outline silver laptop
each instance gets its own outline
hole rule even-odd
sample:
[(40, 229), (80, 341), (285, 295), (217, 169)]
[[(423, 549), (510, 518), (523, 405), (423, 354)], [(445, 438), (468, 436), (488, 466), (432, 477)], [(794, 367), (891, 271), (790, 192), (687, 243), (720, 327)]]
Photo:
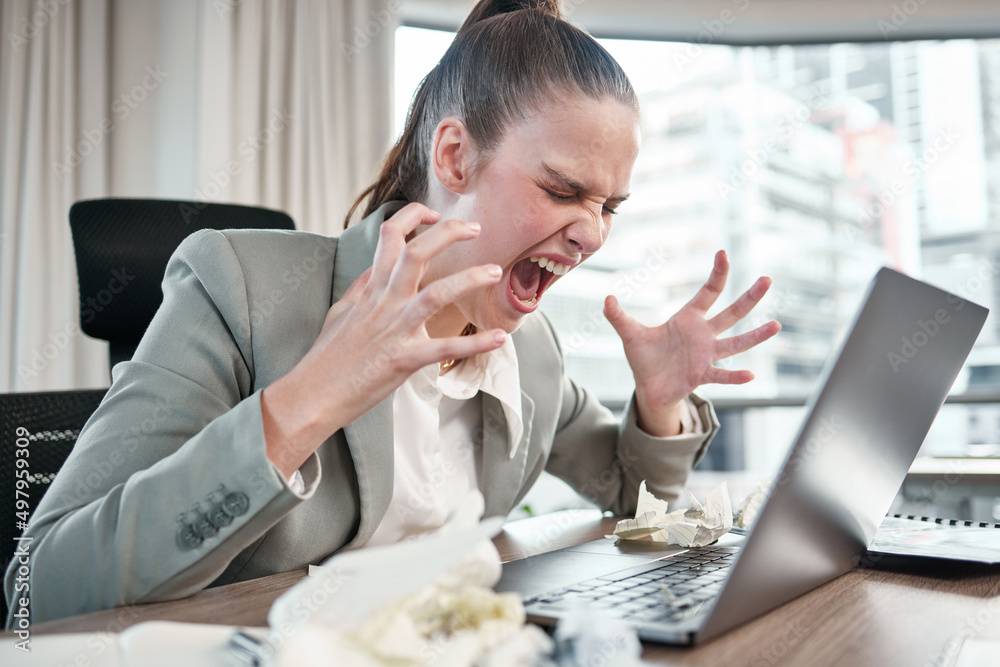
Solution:
[(728, 535), (711, 547), (688, 549), (678, 547), (627, 545), (606, 539), (506, 563), (497, 590), (521, 592), (530, 620), (547, 625), (584, 604), (624, 619), (644, 639), (674, 644), (691, 644), (708, 640), (799, 596), (856, 567), (892, 503), (932, 423), (983, 326), (989, 310), (885, 267), (877, 273), (838, 353), (828, 363), (818, 389), (807, 404), (807, 415), (769, 496), (748, 536)]

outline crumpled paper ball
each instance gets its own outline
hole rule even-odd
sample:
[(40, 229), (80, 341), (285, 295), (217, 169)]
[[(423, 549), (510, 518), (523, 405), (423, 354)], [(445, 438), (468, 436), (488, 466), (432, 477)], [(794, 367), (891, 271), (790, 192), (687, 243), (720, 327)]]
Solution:
[(635, 518), (622, 520), (617, 523), (613, 536), (623, 540), (636, 540), (660, 542), (688, 547), (699, 547), (711, 544), (730, 531), (733, 525), (732, 507), (725, 481), (710, 492), (703, 506), (688, 489), (684, 489), (692, 503), (689, 509), (678, 509), (668, 513), (666, 502), (655, 497), (647, 490), (644, 480), (639, 489)]
[(737, 511), (734, 521), (734, 525), (741, 529), (748, 530), (753, 524), (769, 494), (773, 484), (772, 482), (765, 482), (757, 485), (754, 491), (747, 495), (741, 503)]

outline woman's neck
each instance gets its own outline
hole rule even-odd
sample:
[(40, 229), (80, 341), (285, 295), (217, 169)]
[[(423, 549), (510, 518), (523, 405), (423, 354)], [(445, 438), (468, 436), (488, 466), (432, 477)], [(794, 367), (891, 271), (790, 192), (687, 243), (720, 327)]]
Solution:
[(469, 323), (468, 319), (457, 308), (452, 305), (446, 307), (427, 320), (425, 326), (429, 336), (432, 338), (452, 337), (461, 335), (464, 329)]

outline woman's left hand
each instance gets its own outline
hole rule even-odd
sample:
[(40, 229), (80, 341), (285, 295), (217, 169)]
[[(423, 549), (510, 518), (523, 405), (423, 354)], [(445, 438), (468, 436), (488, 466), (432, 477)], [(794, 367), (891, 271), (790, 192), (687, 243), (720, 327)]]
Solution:
[(725, 287), (729, 266), (725, 251), (716, 253), (713, 270), (707, 282), (685, 306), (661, 326), (646, 327), (624, 312), (614, 295), (606, 297), (604, 314), (622, 339), (626, 356), (634, 374), (636, 385), (637, 424), (650, 435), (664, 437), (678, 434), (680, 430), (680, 412), (683, 400), (700, 385), (708, 383), (743, 384), (755, 378), (750, 370), (728, 370), (712, 365), (717, 361), (745, 351), (774, 336), (782, 328), (778, 322), (770, 321), (746, 333), (722, 339), (717, 337), (744, 318), (764, 296), (771, 284), (770, 278), (763, 277), (726, 309), (709, 319), (705, 316)]

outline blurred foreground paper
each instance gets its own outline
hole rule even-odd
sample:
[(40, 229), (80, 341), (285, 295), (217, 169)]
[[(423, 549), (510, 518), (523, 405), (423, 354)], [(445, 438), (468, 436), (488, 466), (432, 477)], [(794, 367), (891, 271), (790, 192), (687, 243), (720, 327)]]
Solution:
[(621, 520), (616, 526), (613, 536), (625, 540), (639, 540), (661, 542), (689, 547), (707, 546), (731, 530), (733, 525), (732, 507), (726, 483), (722, 483), (708, 494), (704, 506), (685, 488), (692, 505), (689, 509), (679, 509), (667, 514), (667, 503), (648, 493), (644, 480), (640, 486), (635, 519)]
[[(489, 538), (499, 532), (504, 519), (497, 517), (479, 523), (483, 510), (482, 494), (475, 491), (454, 518), (437, 532), (421, 539), (352, 551), (334, 556), (278, 599), (269, 611), (270, 644), (277, 649), (274, 662), (278, 667), (308, 665), (315, 667), (330, 665), (360, 667), (431, 665), (466, 667), (482, 664), (489, 655), (500, 654), (505, 665), (516, 665), (509, 648), (516, 645), (529, 654), (546, 650), (545, 635), (525, 623), (524, 608), (517, 593), (496, 593), (490, 588), (500, 579), (500, 557)], [(522, 664), (534, 664), (533, 657)]]
[[(310, 576), (300, 582), (275, 601), (268, 615), (269, 624), (273, 629), (289, 623), (296, 628), (306, 623), (318, 622), (334, 627), (346, 627), (362, 623), (378, 608), (427, 584), (474, 552), (477, 546), (500, 531), (503, 521), (502, 517), (493, 517), (484, 521), (473, 529), (394, 544), (351, 551), (335, 555), (317, 568), (311, 568)], [(488, 577), (489, 563), (482, 562), (479, 574)], [(496, 574), (499, 578), (499, 557), (496, 557)]]
[(771, 482), (765, 482), (757, 485), (754, 491), (747, 495), (741, 503), (736, 515), (735, 522), (736, 527), (741, 529), (748, 530), (751, 528), (758, 514), (769, 494), (773, 483)]

